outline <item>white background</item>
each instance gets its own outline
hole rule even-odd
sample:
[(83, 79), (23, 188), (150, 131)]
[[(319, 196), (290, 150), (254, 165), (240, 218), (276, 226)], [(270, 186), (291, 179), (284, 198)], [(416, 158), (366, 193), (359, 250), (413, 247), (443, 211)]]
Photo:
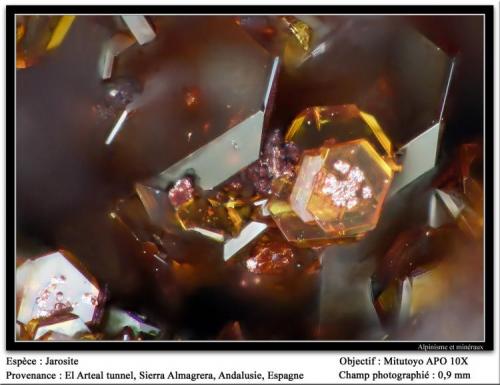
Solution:
[[(80, 364), (73, 369), (81, 370), (126, 372), (130, 369), (167, 372), (171, 370), (204, 372), (235, 371), (245, 370), (251, 372), (273, 370), (277, 372), (303, 372), (305, 376), (304, 383), (337, 383), (341, 382), (337, 376), (340, 370), (367, 370), (363, 366), (357, 369), (341, 368), (339, 357), (346, 356), (359, 358), (370, 356), (395, 356), (411, 358), (425, 358), (432, 355), (420, 352), (410, 353), (390, 352), (386, 353), (322, 352), (278, 352), (274, 353), (258, 352), (125, 352), (82, 352), (76, 353), (64, 352), (54, 353), (48, 355), (55, 358), (78, 357)], [(463, 382), (468, 383), (499, 383), (499, 338), (498, 305), (499, 293), (498, 274), (499, 270), (498, 253), (498, 196), (495, 195), (495, 313), (495, 352), (470, 353), (468, 370), (471, 374), (471, 379)], [(0, 309), (0, 383), (5, 383), (6, 356), (44, 358), (48, 354), (23, 352), (9, 353), (5, 352), (5, 313)], [(495, 23), (495, 144), (498, 145), (498, 42), (498, 23), (499, 19), (498, 4), (492, 1), (481, 1), (481, 4), (495, 5), (494, 19)], [(311, 2), (293, 0), (257, 2), (258, 1), (219, 1), (218, 4), (303, 4), (312, 5)], [(5, 277), (5, 259), (14, 257), (5, 253), (5, 227), (13, 224), (1, 221), (0, 238), (4, 257), (1, 264), (1, 277)], [(5, 53), (5, 7), (2, 7), (0, 50)], [(313, 4), (380, 4), (380, 2), (363, 2), (355, 1), (345, 2), (317, 1)], [(418, 5), (429, 4), (478, 4), (471, 0), (469, 3), (461, 1), (419, 2)], [(495, 189), (498, 193), (498, 174), (499, 156), (497, 147), (495, 153)], [(213, 4), (213, 2), (198, 0), (194, 2), (169, 0), (168, 4)], [(0, 286), (0, 308), (5, 310), (5, 286), (2, 282)], [(114, 5), (129, 4), (146, 4), (142, 2), (107, 0), (106, 4)], [(2, 125), (5, 126), (5, 92), (1, 92)], [(5, 181), (5, 156), (0, 156), (1, 181)], [(77, 1), (70, 4), (104, 4), (100, 1)], [(4, 131), (0, 137), (2, 151), (6, 151)], [(1, 201), (5, 202), (5, 183), (1, 183)], [(9, 4), (23, 4), (22, 1), (1, 1), (2, 5)], [(460, 367), (443, 366), (440, 370), (460, 370)], [(2, 55), (2, 74), (5, 74), (5, 56)], [(167, 5), (166, 1), (162, 2), (151, 1), (147, 4)], [(52, 1), (49, 3), (64, 5), (70, 1)], [(28, 371), (33, 372), (37, 370), (46, 371), (46, 367), (37, 367)], [(5, 77), (1, 76), (2, 90), (5, 90)], [(5, 220), (5, 208), (2, 203), (0, 211)], [(55, 367), (56, 372), (65, 371), (65, 367)], [(438, 354), (433, 355), (450, 357), (451, 353)], [(393, 371), (404, 371), (404, 368), (393, 367)], [(404, 2), (385, 2), (394, 5)], [(7, 131), (15, 127), (5, 127)], [(430, 370), (438, 370), (431, 367), (426, 367)], [(67, 383), (63, 379), (58, 383)], [(444, 382), (437, 379), (433, 382)], [(409, 372), (415, 370), (408, 367)], [(420, 384), (425, 381), (415, 381)]]

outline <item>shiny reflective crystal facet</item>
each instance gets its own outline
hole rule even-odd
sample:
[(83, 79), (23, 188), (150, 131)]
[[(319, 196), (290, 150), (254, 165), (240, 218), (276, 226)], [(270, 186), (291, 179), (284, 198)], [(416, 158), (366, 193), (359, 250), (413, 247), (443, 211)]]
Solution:
[(438, 154), (438, 147), (442, 123), (437, 123), (424, 132), (406, 144), (398, 150), (399, 160), (402, 166), (401, 172), (395, 176), (389, 195), (391, 196), (422, 175), (433, 168), (435, 166)]
[(234, 255), (252, 241), (265, 230), (268, 226), (264, 223), (252, 221), (242, 229), (239, 235), (233, 238), (226, 241), (224, 245), (224, 260), (226, 261)]
[(376, 224), (393, 175), (392, 169), (366, 140), (362, 139), (337, 144), (334, 140), (327, 140), (320, 149), (304, 151), (297, 177), (294, 181), (288, 178), (277, 179), (274, 184), (274, 196), (269, 202), (267, 207), (276, 223), (288, 241), (307, 246), (324, 245), (342, 237), (357, 237), (374, 228)]
[(84, 323), (93, 323), (99, 315), (99, 307), (102, 297), (100, 289), (95, 279), (89, 275), (73, 256), (66, 252), (59, 251), (25, 262), (21, 271), (21, 278), (17, 283), (16, 293), (18, 310), (17, 317), (18, 321), (25, 324), (35, 318), (48, 317), (61, 312), (70, 312), (81, 318)]
[(264, 120), (264, 113), (259, 111), (222, 135), (191, 154), (179, 162), (173, 165), (161, 173), (158, 178), (154, 179), (155, 184), (163, 187), (180, 178), (188, 171), (196, 174), (199, 178), (199, 183), (202, 188), (208, 190), (221, 183), (258, 158), (260, 146), (260, 142)]
[(230, 213), (224, 206), (212, 206), (208, 200), (201, 198), (186, 203), (178, 208), (176, 214), (179, 221), (184, 229), (194, 231), (220, 242), (223, 242), (225, 237), (235, 236), (240, 232), (241, 220), (235, 211), (236, 218), (230, 215)]
[(294, 258), (295, 258), (293, 250), (289, 245), (284, 242), (274, 242), (259, 242), (253, 249), (249, 258), (245, 262), (246, 267), (251, 273), (258, 274), (281, 274), (294, 263)]
[(266, 207), (278, 227), (286, 239), (291, 242), (300, 247), (324, 246), (332, 243), (332, 239), (329, 234), (324, 231), (319, 225), (314, 222), (304, 222), (297, 214), (294, 210), (289, 200), (293, 185), (293, 181), (286, 178), (281, 178), (272, 185), (275, 191), (275, 196), (270, 199)]
[[(90, 331), (84, 322), (77, 316), (73, 314), (64, 314), (59, 316), (55, 316), (45, 319), (40, 320), (34, 334), (33, 339), (42, 339), (48, 333), (56, 333), (68, 338), (72, 338), (82, 334), (90, 333)], [(51, 338), (55, 339), (54, 334)]]
[(291, 34), (293, 34), (297, 41), (303, 49), (304, 51), (308, 51), (309, 49), (311, 39), (312, 31), (311, 27), (303, 21), (295, 17), (291, 16), (286, 16), (281, 18), (285, 24), (288, 28)]
[[(270, 109), (269, 92), (276, 80), (275, 60), (261, 47), (229, 18), (221, 17), (152, 17), (157, 38), (140, 48), (142, 54), (138, 55), (137, 49), (129, 49), (120, 54), (113, 76), (130, 76), (140, 78), (144, 84), (144, 92), (130, 107), (135, 113), (128, 118), (114, 144), (114, 157), (117, 163), (131, 165), (130, 170), (119, 169), (126, 174), (131, 172), (142, 179), (157, 175), (149, 184), (164, 189), (190, 171), (199, 177), (199, 186), (204, 189), (212, 189), (258, 158), (265, 113), (264, 106)], [(175, 143), (170, 152), (165, 150), (165, 143)]]
[(102, 49), (101, 56), (99, 60), (98, 67), (99, 73), (102, 79), (107, 79), (111, 78), (114, 62), (117, 56), (135, 43), (135, 40), (130, 36), (126, 34), (121, 33), (117, 33), (108, 41), (104, 44)]
[(166, 192), (138, 183), (137, 183), (135, 187), (136, 192), (142, 203), (150, 219), (152, 224), (173, 231), (180, 229), (181, 227), (180, 223), (177, 221), (175, 208), (172, 206), (170, 197)]
[(298, 115), (293, 121), (288, 129), (285, 140), (295, 142), (301, 149), (310, 149), (319, 147), (327, 140), (333, 139), (338, 142), (359, 139), (366, 139), (377, 151), (380, 155), (392, 155), (392, 146), (390, 141), (378, 123), (374, 116), (360, 110), (354, 105), (341, 105), (339, 106), (320, 106), (307, 108)]
[(311, 213), (307, 210), (307, 206), (312, 194), (314, 181), (323, 164), (323, 160), (320, 153), (317, 151), (312, 150), (310, 151), (304, 151), (303, 157), (301, 163), (299, 172), (290, 196), (290, 205), (303, 222), (310, 222), (315, 220)]
[(467, 234), (477, 238), (482, 237), (484, 221), (483, 222), (482, 212), (478, 212), (469, 206), (467, 204), (464, 196), (452, 191), (447, 192), (437, 189), (436, 194), (439, 199), (442, 203), (449, 214), (457, 223), (460, 228)]
[[(284, 98), (283, 105), (290, 110), (298, 112), (320, 101), (325, 105), (348, 101), (357, 105), (360, 109), (374, 115), (392, 144), (395, 153), (400, 150), (407, 161), (403, 166), (403, 171), (394, 183), (395, 192), (436, 165), (438, 146), (446, 113), (446, 103), (454, 69), (454, 61), (441, 49), (417, 30), (391, 17), (335, 16), (325, 21), (332, 29), (317, 42), (313, 44), (310, 52), (289, 80), (295, 89)], [(416, 147), (424, 142), (430, 155), (413, 162), (421, 154)]]
[(143, 45), (151, 41), (155, 38), (156, 34), (146, 18), (142, 15), (122, 15), (122, 18), (133, 35), (139, 44)]
[[(172, 234), (174, 238), (178, 235), (182, 236), (183, 231), (194, 232), (214, 242), (211, 249), (218, 250), (225, 261), (229, 260), (236, 253), (243, 248), (267, 228), (267, 224), (256, 221), (249, 221), (249, 214), (245, 214), (250, 207), (248, 202), (229, 198), (227, 201), (204, 197), (195, 197), (194, 186), (186, 178), (181, 180), (168, 193), (140, 184), (136, 184), (136, 191), (152, 224), (161, 228)], [(176, 207), (171, 202), (185, 202)]]
[(126, 327), (131, 328), (135, 335), (142, 333), (156, 336), (160, 334), (160, 329), (145, 322), (145, 318), (132, 312), (126, 311), (113, 307), (111, 307), (107, 312), (105, 316), (106, 320), (104, 327), (105, 333), (110, 336), (116, 336)]
[(313, 40), (314, 35), (311, 27), (305, 22), (293, 16), (287, 16), (279, 18), (285, 26), (285, 31), (282, 42), (282, 53), (284, 66), (287, 71), (293, 71), (299, 65), (309, 52), (311, 44), (314, 43)]
[[(233, 48), (225, 50), (217, 47), (222, 21), (215, 18), (208, 21), (201, 18), (165, 17), (163, 25), (159, 22), (158, 37), (162, 44), (154, 42), (143, 46), (136, 45), (125, 52), (126, 56), (123, 61), (121, 56), (113, 71), (112, 78), (131, 74), (148, 85), (146, 95), (156, 95), (152, 99), (142, 98), (136, 108), (122, 120), (120, 133), (114, 136), (113, 145), (105, 148), (105, 157), (98, 150), (105, 138), (93, 141), (100, 132), (89, 131), (88, 122), (93, 117), (80, 116), (79, 110), (91, 111), (85, 103), (97, 103), (94, 90), (104, 88), (100, 78), (94, 75), (101, 44), (116, 33), (111, 25), (100, 19), (95, 22), (90, 18), (78, 18), (67, 42), (55, 54), (28, 71), (19, 71), (20, 93), (20, 100), (28, 100), (17, 115), (20, 119), (24, 116), (24, 124), (20, 124), (22, 137), (34, 137), (30, 132), (39, 132), (39, 138), (49, 138), (57, 143), (52, 148), (58, 150), (47, 155), (50, 160), (48, 165), (36, 150), (37, 146), (30, 149), (29, 143), (22, 144), (23, 154), (33, 154), (28, 160), (40, 159), (39, 174), (30, 168), (24, 170), (24, 184), (44, 186), (43, 180), (63, 180), (68, 188), (61, 189), (61, 194), (39, 194), (42, 200), (20, 199), (24, 210), (18, 210), (22, 218), (21, 223), (36, 223), (27, 230), (41, 231), (40, 239), (54, 240), (54, 244), (59, 244), (57, 237), (53, 236), (53, 223), (68, 223), (69, 228), (83, 221), (81, 210), (85, 211), (92, 205), (103, 207), (110, 199), (120, 194), (133, 183), (158, 173), (173, 164), (185, 158), (208, 143), (218, 139), (226, 131), (262, 110), (253, 110), (245, 100), (238, 99), (238, 95), (245, 94), (247, 89), (241, 82), (251, 79), (248, 84), (258, 85), (255, 74), (249, 74), (248, 68), (262, 68), (258, 59), (256, 65), (249, 65), (243, 72), (244, 76), (236, 75), (225, 83), (225, 76), (217, 77), (212, 86), (206, 86), (206, 79), (212, 79), (207, 73), (216, 72), (212, 69), (222, 67), (221, 73), (232, 73), (231, 61), (241, 56), (232, 54)], [(290, 46), (294, 45), (303, 51), (312, 50), (311, 54), (295, 73), (295, 79), (284, 72), (280, 78), (286, 85), (279, 89), (278, 95), (283, 95), (284, 103), (280, 104), (273, 119), (279, 120), (271, 126), (283, 128), (290, 122), (295, 114), (307, 107), (322, 104), (354, 103), (373, 114), (383, 123), (384, 131), (388, 126), (391, 133), (399, 132), (408, 137), (395, 142), (395, 147), (404, 153), (404, 172), (418, 169), (419, 174), (434, 164), (441, 123), (432, 122), (438, 117), (441, 121), (442, 106), (436, 102), (446, 95), (440, 76), (432, 76), (438, 66), (446, 71), (446, 65), (441, 65), (441, 58), (446, 56), (432, 45), (425, 43), (421, 51), (418, 45), (427, 40), (417, 33), (418, 39), (409, 39), (406, 32), (381, 35), (363, 27), (375, 18), (369, 17), (358, 17), (350, 24), (351, 17), (346, 24), (338, 24), (337, 32), (329, 37), (321, 50), (313, 41), (318, 35), (315, 24), (300, 16), (289, 24)], [(109, 241), (118, 249), (117, 257), (107, 258), (111, 253), (97, 251), (94, 233), (101, 231), (101, 226), (96, 225), (96, 232), (81, 231), (82, 244), (87, 243), (88, 256), (82, 257), (101, 267), (98, 276), (110, 283), (103, 272), (112, 270), (127, 276), (130, 270), (139, 270), (124, 257), (128, 252), (136, 254), (145, 261), (143, 268), (152, 274), (141, 280), (147, 287), (155, 275), (158, 279), (151, 286), (152, 291), (145, 293), (137, 284), (126, 292), (132, 294), (118, 298), (113, 290), (113, 298), (123, 306), (143, 312), (143, 307), (150, 306), (145, 313), (158, 315), (155, 306), (159, 307), (170, 298), (176, 297), (175, 291), (189, 280), (197, 280), (190, 275), (199, 275), (202, 279), (208, 275), (216, 276), (210, 262), (203, 261), (201, 269), (182, 259), (208, 259), (207, 255), (214, 249), (221, 250), (224, 246), (224, 259), (226, 259), (226, 245), (230, 256), (245, 247), (261, 229), (259, 222), (250, 222), (240, 211), (240, 197), (236, 195), (231, 201), (215, 202), (209, 198), (208, 202), (211, 207), (225, 207), (228, 213), (237, 211), (241, 221), (234, 216), (242, 232), (224, 242), (214, 242), (204, 235), (200, 235), (201, 230), (208, 232), (207, 226), (195, 226), (199, 232), (184, 231), (177, 218), (175, 209), (191, 200), (189, 189), (176, 188), (177, 178), (186, 176), (181, 169), (160, 192), (162, 200), (154, 201), (147, 209), (154, 214), (149, 218), (160, 217), (163, 222), (163, 232), (132, 226), (134, 242), (143, 247), (138, 252), (126, 242)], [(396, 220), (389, 226), (383, 220), (388, 216), (384, 213), (375, 230), (369, 234), (360, 247), (352, 248), (350, 254), (343, 257), (340, 244), (330, 248), (330, 255), (325, 258), (331, 266), (328, 270), (331, 274), (322, 276), (322, 285), (335, 286), (336, 291), (328, 290), (328, 286), (308, 298), (310, 304), (320, 296), (324, 305), (329, 304), (337, 318), (332, 317), (335, 330), (339, 333), (335, 337), (343, 340), (354, 329), (353, 338), (365, 339), (370, 314), (365, 308), (366, 290), (370, 287), (365, 278), (370, 277), (374, 269), (364, 263), (373, 261), (373, 256), (381, 255), (372, 249), (380, 249), (398, 233), (402, 232), (407, 224), (414, 223), (414, 219), (425, 220), (426, 209), (418, 211), (413, 205), (413, 199), (406, 199), (407, 195), (399, 195), (402, 190), (385, 207), (392, 205), (402, 207)], [(281, 230), (293, 241), (309, 246), (315, 246), (317, 240), (332, 241), (331, 235), (319, 226), (308, 209), (317, 166), (309, 167), (304, 159), (300, 168), (291, 169), (298, 172), (298, 180), (288, 179), (287, 195), (272, 196), (256, 197), (254, 203), (267, 200), (269, 206), (258, 206), (269, 210)], [(333, 173), (342, 174), (329, 179), (322, 187), (320, 192), (330, 196), (330, 201), (338, 208), (355, 209), (358, 202), (352, 196), (368, 199), (373, 195), (372, 187), (360, 184), (355, 192), (345, 190), (356, 181), (356, 172), (349, 178), (349, 172), (354, 168), (339, 161)], [(246, 288), (264, 286), (264, 275), (256, 270), (260, 260), (273, 266), (273, 253), (267, 254), (262, 249), (254, 248), (255, 255), (247, 260), (245, 274)], [(390, 265), (406, 266), (414, 263), (413, 259), (405, 260), (413, 246), (399, 248), (383, 261)], [(418, 129), (431, 126), (435, 128), (429, 130), (432, 146), (421, 146), (417, 151), (411, 139)], [(473, 197), (478, 195), (475, 184), (469, 184), (464, 187), (465, 200), (461, 195), (460, 215), (464, 214), (465, 205), (477, 202)], [(257, 306), (248, 306), (249, 313), (267, 315), (267, 311), (260, 311), (269, 303), (267, 290), (262, 290), (262, 302)], [(39, 90), (44, 90), (42, 79), (57, 80), (52, 87), (45, 87), (47, 98), (38, 98), (38, 103), (30, 103), (31, 97), (39, 96)], [(224, 154), (233, 154), (242, 149), (242, 142), (232, 137)], [(242, 327), (247, 332), (246, 318), (232, 314), (215, 327), (212, 336), (229, 320), (243, 320)], [(223, 43), (235, 36), (235, 44), (229, 44), (237, 50), (246, 44), (240, 44), (241, 35), (220, 33)], [(210, 317), (202, 306), (198, 306), (195, 312), (186, 312), (191, 319), (201, 314), (200, 324)], [(177, 282), (173, 283), (169, 276), (157, 272), (164, 266), (178, 272)], [(68, 129), (51, 131), (52, 123), (48, 116), (57, 118), (60, 126)], [(19, 24), (17, 40), (22, 41), (27, 31), (24, 24)], [(68, 175), (76, 179), (66, 178), (64, 173), (57, 172), (58, 168), (50, 165), (63, 164)], [(288, 253), (284, 252), (284, 258), (275, 263), (279, 266), (289, 265)], [(294, 302), (296, 297), (286, 290), (283, 295), (290, 302)], [(277, 162), (270, 167), (273, 175), (267, 179), (276, 179)], [(205, 52), (216, 64), (197, 54), (208, 46)], [(422, 244), (411, 239), (412, 244), (425, 251), (425, 239)], [(168, 84), (168, 88), (156, 93), (155, 85)], [(403, 304), (405, 285), (409, 280), (398, 277), (403, 283), (401, 298)], [(233, 295), (232, 291), (217, 290), (217, 298), (226, 294)], [(21, 282), (29, 279), (29, 274), (23, 278), (19, 267), (17, 279)], [(154, 285), (160, 281), (169, 289), (161, 291)], [(76, 165), (90, 163), (91, 167), (76, 167), (70, 159), (76, 160)], [(69, 152), (57, 157), (57, 151), (65, 147)], [(55, 92), (64, 89), (79, 89), (74, 93)], [(20, 188), (21, 198), (29, 192), (29, 188)], [(281, 149), (274, 152), (277, 158), (270, 158), (271, 162), (281, 157)], [(238, 305), (225, 307), (230, 311), (243, 308)], [(93, 179), (104, 181), (104, 189), (100, 188), (99, 183), (93, 183)], [(264, 223), (277, 232), (271, 219)], [(438, 114), (428, 113), (436, 106), (441, 110)], [(430, 297), (426, 288), (421, 294), (423, 299)], [(340, 262), (345, 264), (346, 269), (339, 269), (335, 263)], [(292, 312), (285, 312), (291, 321), (296, 318)], [(312, 64), (317, 58), (322, 64), (314, 68)], [(264, 93), (264, 106), (268, 97), (269, 86)], [(482, 297), (471, 296), (472, 301), (481, 302)], [(190, 297), (181, 299), (181, 306), (190, 301)], [(375, 313), (372, 302), (368, 299), (368, 308)], [(95, 41), (90, 50), (85, 40)], [(230, 60), (224, 61), (224, 52), (229, 52)], [(66, 211), (69, 221), (57, 212)], [(411, 157), (410, 148), (421, 156)], [(62, 301), (61, 311), (70, 311)], [(198, 62), (203, 63), (193, 70), (192, 63)], [(222, 238), (216, 230), (218, 226), (209, 230)], [(302, 284), (302, 279), (294, 279), (292, 283)], [(43, 220), (43, 216), (52, 218), (52, 223)], [(333, 16), (328, 22), (337, 26)], [(443, 302), (448, 309), (449, 302), (436, 301), (438, 305)], [(55, 170), (44, 176), (43, 170)], [(374, 137), (363, 136), (369, 143)], [(329, 315), (328, 310), (322, 309), (322, 315)], [(345, 174), (345, 184), (338, 183)], [(300, 24), (300, 20), (306, 22), (310, 28)], [(164, 215), (167, 207), (172, 216)], [(183, 335), (182, 332), (174, 331), (172, 335)], [(470, 269), (480, 264), (469, 263)], [(423, 159), (421, 154), (427, 152), (429, 156)], [(103, 230), (103, 238), (111, 238)], [(247, 58), (259, 57), (257, 52)], [(85, 201), (79, 200), (79, 196), (87, 197)], [(147, 207), (147, 199), (142, 199), (143, 204)], [(71, 83), (71, 78), (80, 79), (76, 82)], [(246, 228), (253, 230), (246, 236)], [(478, 280), (464, 274), (471, 281)], [(33, 86), (21, 88), (24, 83)], [(51, 336), (61, 337), (54, 331)], [(176, 311), (171, 313), (175, 317), (179, 316)], [(253, 339), (254, 333), (250, 332), (248, 336)], [(218, 32), (210, 35), (212, 28)], [(281, 326), (286, 329), (286, 316), (285, 321)], [(63, 95), (57, 103), (57, 95)], [(228, 65), (218, 66), (222, 61)], [(420, 51), (426, 54), (413, 55)], [(61, 201), (55, 206), (52, 201)], [(103, 130), (103, 136), (110, 131)], [(193, 246), (184, 248), (190, 242)], [(123, 279), (125, 287), (129, 282)], [(296, 309), (303, 308), (303, 302)], [(276, 305), (276, 312), (282, 309)], [(59, 106), (51, 111), (51, 106)], [(156, 194), (156, 190), (146, 192)], [(441, 226), (437, 220), (435, 227)], [(207, 291), (201, 284), (203, 293)], [(86, 48), (79, 50), (71, 47)], [(43, 110), (46, 114), (37, 114)], [(79, 122), (85, 122), (81, 128)], [(455, 301), (462, 305), (464, 301)], [(266, 329), (266, 320), (262, 323)], [(30, 131), (31, 127), (39, 130)], [(360, 169), (365, 177), (365, 170)], [(170, 228), (165, 223), (173, 224)], [(222, 274), (212, 281), (217, 281)], [(301, 36), (302, 31), (308, 35)], [(36, 124), (30, 125), (32, 119)], [(41, 145), (42, 150), (48, 146)], [(35, 109), (29, 106), (40, 106)], [(169, 189), (172, 183), (175, 188)], [(37, 227), (36, 222), (43, 225)], [(412, 175), (409, 180), (416, 178)]]
[(417, 30), (394, 18), (387, 17), (340, 16), (330, 20), (336, 27), (324, 40), (323, 49), (312, 53), (302, 64), (299, 72), (294, 80), (300, 85), (307, 84), (317, 90), (318, 97), (331, 103), (335, 100), (351, 100), (362, 109), (375, 115), (396, 149), (400, 148), (432, 126), (442, 120), (454, 65), (452, 59), (441, 49)]
[(320, 44), (325, 35), (331, 28), (318, 17), (310, 15), (288, 15), (286, 16), (241, 16), (236, 19), (236, 23), (258, 42), (270, 52), (281, 57), (286, 71), (293, 74), (302, 63)]
[(333, 236), (351, 236), (363, 233), (375, 227), (386, 195), (392, 179), (392, 170), (367, 141), (363, 140), (357, 140), (351, 142), (335, 144), (329, 147), (323, 147), (323, 164), (315, 179), (311, 196), (307, 205), (307, 209), (322, 228)]

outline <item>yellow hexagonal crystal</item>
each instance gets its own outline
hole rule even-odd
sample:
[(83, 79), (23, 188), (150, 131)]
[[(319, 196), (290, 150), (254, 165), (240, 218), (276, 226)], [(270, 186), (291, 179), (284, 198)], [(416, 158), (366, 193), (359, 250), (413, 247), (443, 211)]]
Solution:
[(356, 105), (348, 104), (349, 105), (329, 106), (317, 106), (308, 108), (302, 111), (292, 122), (286, 134), (285, 139), (294, 142), (303, 149), (310, 149), (319, 147), (327, 140), (334, 139), (338, 142), (346, 141), (364, 138), (371, 143), (371, 144), (379, 154), (391, 156), (392, 152), (392, 147), (391, 143), (374, 116), (360, 110)]
[(277, 225), (289, 242), (305, 247), (324, 246), (342, 240), (354, 240), (376, 226), (385, 197), (389, 189), (393, 174), (392, 169), (367, 140), (359, 139), (340, 143), (330, 140), (325, 141), (320, 148), (304, 151), (295, 181), (288, 178), (280, 178), (273, 183), (274, 197), (269, 201), (268, 209)]
[(335, 144), (326, 144), (322, 151), (323, 163), (321, 168), (316, 174), (307, 208), (319, 226), (333, 237), (354, 236), (372, 229), (376, 226), (384, 199), (389, 189), (393, 174), (391, 168), (375, 150), (369, 142), (363, 139)]
[(16, 68), (26, 68), (32, 65), (43, 55), (47, 52), (56, 48), (63, 42), (75, 19), (74, 15), (53, 16), (43, 15), (34, 15), (30, 16), (18, 16), (16, 20), (17, 27), (16, 32)]
[[(305, 247), (324, 246), (332, 243), (331, 237), (320, 227), (314, 222), (304, 222), (294, 210), (290, 202), (291, 193), (293, 186), (292, 181), (287, 178), (280, 178), (273, 183), (273, 189), (275, 196), (268, 203), (267, 208), (278, 227), (287, 240), (299, 247)], [(294, 202), (294, 205), (300, 205), (302, 204)], [(296, 193), (297, 196), (305, 193)]]

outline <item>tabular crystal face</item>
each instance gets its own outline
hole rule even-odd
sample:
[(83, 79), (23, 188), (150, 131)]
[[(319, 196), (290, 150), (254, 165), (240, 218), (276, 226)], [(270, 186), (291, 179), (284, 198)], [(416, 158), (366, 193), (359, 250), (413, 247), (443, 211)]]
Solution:
[(212, 206), (208, 200), (203, 199), (199, 199), (188, 203), (178, 208), (177, 213), (177, 217), (182, 226), (186, 230), (190, 230), (198, 232), (215, 240), (223, 242), (225, 236), (238, 235), (241, 225), (242, 220), (234, 209), (228, 210), (222, 206)]
[(245, 16), (237, 17), (236, 23), (258, 42), (270, 52), (275, 55), (279, 55), (282, 59), (285, 71), (293, 74), (322, 41), (331, 28), (321, 17), (309, 15), (285, 16), (264, 16)]
[[(168, 193), (163, 191), (139, 184), (136, 185), (136, 191), (152, 224), (167, 231), (172, 241), (167, 243), (177, 244), (173, 249), (197, 249), (193, 242), (199, 243), (199, 249), (211, 254), (223, 256), (226, 261), (268, 227), (262, 221), (251, 220), (253, 202), (251, 198), (239, 199), (241, 197), (233, 196), (234, 191), (230, 191), (232, 187), (228, 184), (228, 191), (209, 195), (198, 195), (194, 190), (194, 186), (190, 183), (180, 191), (178, 183), (175, 183)], [(175, 202), (187, 200), (175, 208), (172, 201), (173, 196)], [(180, 184), (188, 184), (183, 178)]]
[(145, 317), (135, 313), (113, 307), (109, 309), (107, 316), (107, 321), (104, 327), (106, 334), (113, 337), (117, 336), (126, 328), (130, 328), (132, 332), (133, 336), (140, 335), (141, 333), (156, 336), (160, 333), (160, 329), (145, 322)]
[(328, 106), (317, 106), (308, 108), (304, 110), (294, 119), (287, 132), (285, 139), (296, 143), (300, 148), (305, 149), (316, 148), (320, 146), (327, 140), (333, 139), (338, 142), (364, 138), (381, 154), (385, 154), (390, 155), (392, 150), (391, 143), (385, 134), (374, 116), (362, 111), (356, 105), (348, 104), (350, 105)]
[(95, 279), (88, 274), (69, 253), (59, 251), (25, 262), (18, 270), (16, 286), (18, 311), (17, 318), (19, 322), (26, 324), (31, 320), (65, 312), (70, 312), (77, 316), (85, 323), (91, 323), (95, 321), (99, 312), (99, 306), (102, 299), (101, 291)]
[(317, 174), (311, 190), (311, 196), (307, 205), (307, 209), (321, 228), (333, 236), (350, 236), (365, 232), (374, 228), (377, 222), (383, 202), (388, 191), (392, 177), (392, 171), (386, 163), (366, 140), (357, 140), (323, 148), (323, 162), (322, 167)]
[[(275, 195), (268, 203), (267, 208), (276, 224), (281, 231), (284, 237), (290, 242), (300, 247), (308, 247), (329, 245), (332, 242), (331, 237), (319, 226), (314, 222), (304, 222), (299, 215), (292, 206), (295, 206), (301, 214), (307, 212), (302, 209), (304, 203), (294, 200), (293, 203), (290, 199), (294, 186), (290, 180), (286, 178), (282, 178), (274, 182)], [(295, 192), (293, 197), (298, 198), (309, 195), (307, 192)], [(299, 178), (301, 178), (302, 171), (299, 171)]]
[(300, 170), (290, 196), (290, 205), (303, 222), (309, 222), (314, 221), (314, 217), (312, 215), (307, 209), (307, 205), (311, 197), (313, 184), (316, 176), (323, 164), (323, 160), (319, 151), (310, 150), (312, 151), (305, 151), (302, 160)]
[[(199, 185), (206, 189), (211, 189), (258, 158), (263, 122), (263, 111), (272, 80), (273, 58), (228, 17), (152, 17), (151, 21), (158, 35), (154, 40), (143, 46), (135, 45), (121, 53), (111, 79), (123, 77), (140, 79), (143, 84), (143, 91), (127, 108), (134, 113), (129, 115), (111, 145), (116, 153), (116, 159), (119, 163), (129, 165), (147, 177), (162, 172), (156, 185), (162, 188), (182, 177), (187, 170), (193, 169), (200, 179)], [(176, 142), (175, 148), (171, 151), (165, 151), (165, 143)], [(209, 156), (217, 152), (216, 158)]]
[(343, 237), (352, 238), (362, 235), (376, 226), (381, 208), (390, 186), (393, 174), (392, 169), (366, 140), (361, 139), (337, 144), (331, 140), (327, 141), (318, 149), (304, 151), (295, 181), (282, 179), (275, 182), (275, 195), (268, 204), (268, 208), (277, 225), (289, 242), (308, 247), (327, 245)]
[[(443, 106), (446, 101), (445, 93), (453, 67), (451, 58), (441, 49), (419, 32), (397, 18), (388, 17), (339, 16), (328, 18), (327, 23), (332, 26), (331, 31), (317, 44), (312, 45), (311, 52), (303, 61), (293, 81), (297, 87), (295, 92), (303, 94), (305, 90), (311, 90), (309, 105), (319, 100), (331, 104), (336, 104), (340, 101), (347, 100), (354, 102), (362, 109), (375, 114), (397, 149), (404, 145), (440, 120)], [(287, 94), (288, 106), (296, 111), (306, 106), (303, 99)], [(313, 36), (317, 30), (313, 27)]]

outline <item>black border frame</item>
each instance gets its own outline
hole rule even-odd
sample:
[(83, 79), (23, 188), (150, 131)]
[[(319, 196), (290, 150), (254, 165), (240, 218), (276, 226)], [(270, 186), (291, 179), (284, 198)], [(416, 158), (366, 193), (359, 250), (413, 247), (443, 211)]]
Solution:
[[(484, 123), (485, 131), (484, 144), (485, 235), (485, 261), (484, 265), (485, 275), (484, 308), (485, 323), (484, 342), (469, 342), (480, 351), (491, 351), (494, 347), (494, 240), (494, 101), (494, 7), (490, 5), (424, 5), (367, 5), (357, 6), (335, 5), (223, 5), (181, 5), (144, 6), (140, 5), (94, 6), (6, 5), (6, 192), (6, 254), (6, 327), (5, 334), (7, 351), (39, 351), (118, 350), (135, 351), (140, 350), (225, 351), (229, 350), (316, 351), (371, 351), (419, 350), (419, 344), (439, 345), (448, 348), (459, 343), (451, 342), (416, 341), (412, 342), (386, 341), (382, 342), (310, 341), (260, 341), (227, 342), (222, 341), (194, 342), (170, 341), (124, 343), (119, 341), (52, 342), (48, 343), (32, 342), (16, 342), (14, 328), (9, 320), (15, 319), (15, 287), (14, 277), (11, 273), (15, 266), (15, 239), (15, 134), (15, 64), (15, 14), (20, 13), (43, 14), (59, 13), (66, 14), (112, 14), (129, 13), (152, 14), (172, 13), (187, 14), (215, 14), (298, 13), (407, 14), (469, 14), (484, 15), (485, 70), (484, 75)], [(462, 353), (471, 353), (475, 350), (455, 350)]]

